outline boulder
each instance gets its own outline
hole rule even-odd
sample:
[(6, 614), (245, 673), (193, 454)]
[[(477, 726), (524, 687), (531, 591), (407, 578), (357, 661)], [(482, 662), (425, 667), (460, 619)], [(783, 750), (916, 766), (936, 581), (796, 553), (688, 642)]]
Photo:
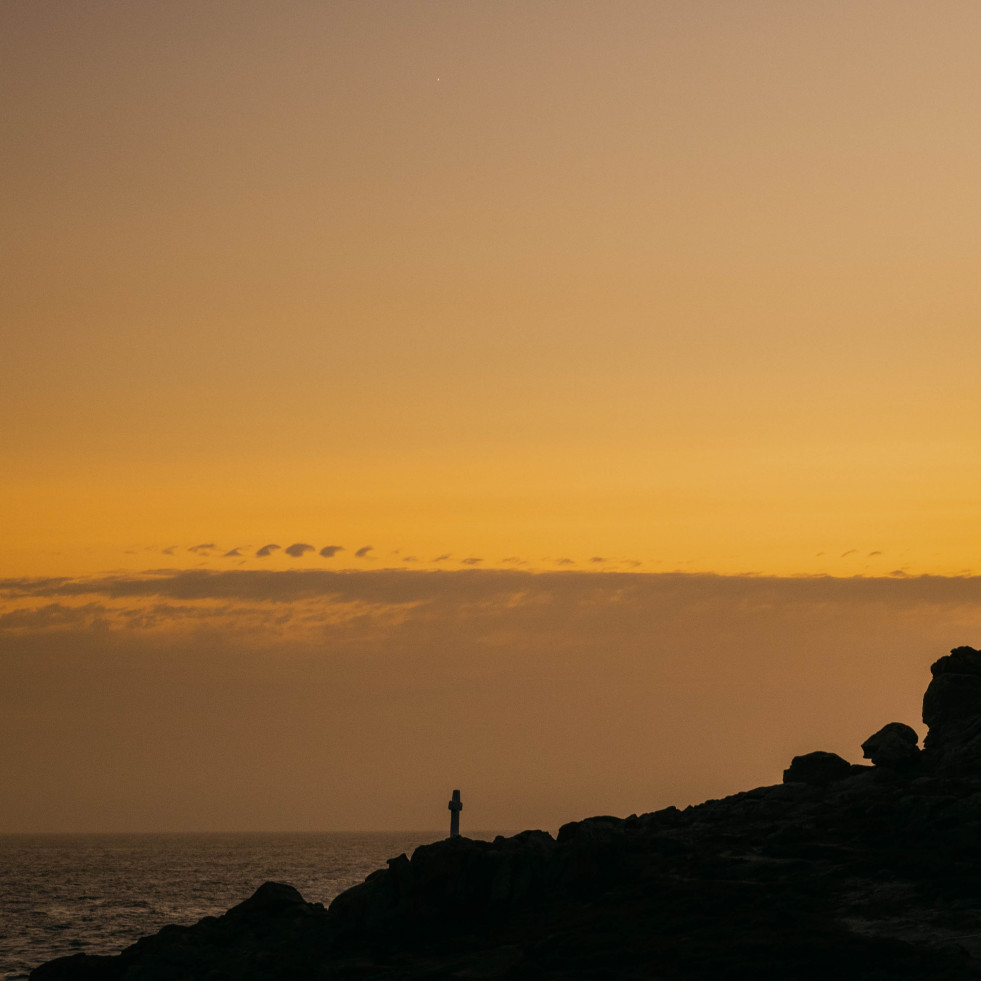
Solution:
[(874, 765), (902, 769), (913, 766), (918, 762), (920, 753), (918, 745), (919, 737), (913, 728), (903, 723), (891, 722), (884, 726), (862, 743), (861, 747), (865, 758), (870, 760)]
[(937, 660), (931, 667), (933, 678), (925, 693), (923, 701), (923, 721), (930, 729), (924, 740), (923, 759), (930, 769), (943, 773), (981, 774), (981, 652), (971, 647), (963, 646), (951, 650), (950, 654)]
[(803, 783), (811, 785), (823, 786), (849, 776), (851, 772), (851, 764), (836, 754), (823, 751), (816, 751), (802, 755), (793, 757), (790, 767), (783, 772), (783, 783)]

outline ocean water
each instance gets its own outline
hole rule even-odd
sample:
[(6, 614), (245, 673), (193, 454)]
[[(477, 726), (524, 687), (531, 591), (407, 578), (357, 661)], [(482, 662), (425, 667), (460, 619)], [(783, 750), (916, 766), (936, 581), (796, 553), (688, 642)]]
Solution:
[[(327, 903), (344, 890), (363, 881), (370, 872), (384, 867), (387, 859), (445, 836), (445, 832), (415, 833), (321, 833), (0, 835), (0, 980), (25, 979), (31, 969), (52, 958), (78, 952), (114, 953), (168, 923), (192, 924), (205, 915), (217, 915), (250, 896), (265, 880), (293, 884), (308, 901)], [(467, 832), (471, 837), (492, 838), (495, 834)]]

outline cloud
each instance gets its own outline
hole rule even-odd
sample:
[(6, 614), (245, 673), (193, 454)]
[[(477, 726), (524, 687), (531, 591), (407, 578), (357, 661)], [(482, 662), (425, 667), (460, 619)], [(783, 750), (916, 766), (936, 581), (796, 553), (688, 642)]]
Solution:
[(413, 563), (418, 562), (418, 558), (414, 555), (405, 556), (402, 560), (405, 563)]
[(0, 630), (18, 629), (37, 630), (62, 629), (69, 627), (92, 624), (93, 618), (103, 618), (108, 611), (105, 605), (97, 603), (90, 603), (83, 606), (69, 606), (58, 603), (52, 603), (39, 608), (14, 610), (0, 615)]
[(302, 557), (307, 551), (315, 551), (315, 547), (311, 545), (303, 543), (295, 543), (285, 548), (285, 554), (295, 558)]
[(858, 549), (851, 549), (841, 554), (840, 558), (844, 558), (857, 553)]
[(320, 549), (319, 554), (325, 558), (331, 558), (340, 551), (344, 550), (343, 546), (329, 545)]
[(174, 554), (178, 547), (178, 546), (174, 545), (162, 549), (162, 554), (170, 556)]
[(868, 553), (868, 557), (873, 557), (880, 556), (884, 553), (881, 551), (876, 550)]
[(566, 566), (575, 565), (575, 561), (567, 557), (563, 557), (555, 560), (555, 564), (562, 566)]
[(354, 553), (357, 558), (366, 558), (371, 551), (373, 551), (373, 546), (365, 546), (360, 548)]
[(449, 560), (451, 556), (451, 553), (444, 553), (432, 559), (432, 562), (443, 562)]
[(277, 544), (267, 544), (256, 551), (256, 557), (268, 557), (276, 550), (282, 548)]
[(599, 556), (592, 556), (589, 560), (590, 563), (597, 564), (603, 563), (607, 562), (607, 558)]
[(729, 605), (741, 610), (768, 609), (776, 606), (864, 604), (904, 608), (919, 604), (981, 605), (981, 576), (913, 576), (898, 568), (887, 576), (805, 577), (729, 576), (692, 573), (648, 573), (621, 571), (572, 571), (535, 572), (512, 569), (423, 570), (387, 569), (354, 571), (303, 568), (288, 570), (236, 569), (163, 569), (132, 574), (122, 573), (89, 578), (55, 577), (21, 577), (0, 579), (0, 598), (8, 606), (33, 600), (61, 600), (89, 597), (114, 600), (158, 598), (172, 602), (225, 601), (290, 604), (301, 600), (321, 598), (343, 603), (424, 605), (445, 602), (469, 604), (508, 602), (516, 595), (567, 602), (573, 607), (585, 601), (598, 602), (603, 596), (619, 608), (648, 605), (685, 606), (702, 602)]
[(237, 547), (232, 549), (225, 553), (222, 557), (241, 557), (242, 553), (240, 547)]
[(189, 552), (206, 554), (216, 549), (216, 543), (207, 543), (205, 544), (200, 544), (193, 546), (187, 548)]
[(483, 558), (477, 557), (468, 557), (461, 560), (463, 565), (473, 566), (477, 565), (483, 562)]

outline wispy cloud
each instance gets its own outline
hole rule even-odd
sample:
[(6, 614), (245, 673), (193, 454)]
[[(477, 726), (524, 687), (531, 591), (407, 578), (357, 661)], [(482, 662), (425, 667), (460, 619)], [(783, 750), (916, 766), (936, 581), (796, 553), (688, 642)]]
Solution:
[(315, 547), (305, 543), (295, 543), (285, 548), (285, 554), (295, 558), (302, 557), (306, 552), (315, 551)]
[(373, 546), (364, 546), (355, 551), (355, 557), (360, 559), (369, 557), (369, 553), (373, 551)]
[(270, 556), (275, 551), (282, 547), (277, 544), (268, 544), (263, 546), (256, 551), (256, 557), (262, 558)]
[(343, 546), (333, 545), (328, 545), (320, 549), (319, 554), (325, 558), (332, 558), (340, 551), (344, 550)]
[(90, 603), (79, 606), (70, 606), (59, 603), (52, 603), (36, 608), (16, 609), (0, 615), (0, 630), (48, 630), (52, 628), (62, 629), (84, 624), (90, 625), (94, 618), (104, 618), (109, 611), (107, 607), (99, 603)]
[(610, 571), (540, 572), (498, 569), (432, 570), (387, 569), (338, 571), (305, 568), (290, 570), (231, 569), (160, 570), (130, 574), (123, 573), (89, 578), (57, 577), (21, 577), (0, 579), (0, 598), (8, 604), (31, 600), (44, 600), (158, 598), (183, 602), (209, 601), (292, 602), (307, 598), (325, 597), (345, 602), (420, 604), (450, 597), (465, 603), (517, 595), (566, 597), (572, 603), (580, 603), (584, 597), (606, 595), (618, 605), (653, 602), (725, 602), (750, 611), (782, 604), (872, 603), (981, 605), (981, 576), (912, 576), (899, 569), (883, 577), (801, 577), (727, 576), (691, 573), (646, 573)]
[(215, 543), (207, 543), (188, 547), (189, 552), (201, 554), (208, 554), (216, 549), (217, 547)]

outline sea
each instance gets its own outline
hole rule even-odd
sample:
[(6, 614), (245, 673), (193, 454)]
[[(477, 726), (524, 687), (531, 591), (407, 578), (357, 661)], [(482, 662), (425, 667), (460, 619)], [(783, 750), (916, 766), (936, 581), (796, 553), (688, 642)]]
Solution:
[[(113, 954), (169, 923), (191, 924), (208, 915), (219, 915), (250, 896), (265, 880), (293, 884), (308, 901), (325, 904), (403, 852), (410, 855), (417, 846), (444, 838), (445, 832), (385, 833), (31, 834), (0, 835), (0, 981), (24, 980), (32, 969), (51, 959), (80, 952)], [(500, 832), (467, 832), (469, 837), (491, 839)]]

